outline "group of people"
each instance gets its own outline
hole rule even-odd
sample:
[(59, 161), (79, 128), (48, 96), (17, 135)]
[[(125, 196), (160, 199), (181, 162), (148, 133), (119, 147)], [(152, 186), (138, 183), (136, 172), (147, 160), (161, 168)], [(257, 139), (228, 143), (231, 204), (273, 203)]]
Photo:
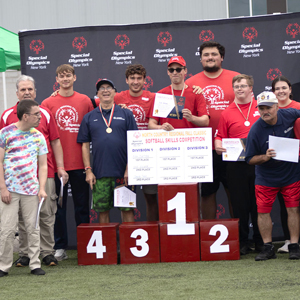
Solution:
[[(216, 42), (210, 41), (200, 45), (200, 57), (203, 71), (186, 80), (187, 66), (183, 56), (174, 56), (168, 61), (167, 72), (172, 84), (157, 92), (186, 98), (181, 119), (153, 117), (155, 93), (143, 90), (147, 72), (141, 64), (127, 66), (125, 76), (129, 89), (119, 93), (111, 79), (101, 79), (96, 85), (96, 98), (92, 99), (75, 91), (73, 87), (76, 77), (74, 68), (66, 63), (56, 69), (56, 80), (60, 86), (59, 90), (40, 104), (35, 102), (36, 92), (34, 78), (23, 75), (16, 81), (18, 104), (2, 113), (0, 124), (0, 189), (1, 193), (0, 210), (0, 277), (6, 276), (13, 263), (13, 242), (17, 226), (19, 226), (20, 244), (19, 257), (15, 266), (29, 266), (33, 275), (44, 275), (39, 255), (45, 265), (54, 266), (67, 257), (68, 238), (66, 217), (68, 184), (70, 184), (74, 203), (76, 225), (89, 222), (89, 189), (93, 192), (93, 209), (99, 213), (99, 223), (109, 223), (109, 212), (113, 205), (113, 191), (116, 186), (128, 183), (127, 156), (127, 130), (143, 130), (152, 129), (169, 131), (178, 128), (211, 127), (215, 141), (212, 146), (213, 152), (213, 182), (201, 184), (201, 213), (203, 219), (216, 219), (216, 194), (222, 182), (227, 194), (231, 217), (240, 218), (240, 254), (247, 254), (251, 248), (249, 238), (249, 216), (253, 225), (255, 249), (260, 252), (255, 260), (264, 260), (276, 257), (272, 240), (272, 222), (269, 214), (278, 192), (282, 205), (282, 218), (291, 259), (300, 259), (299, 240), (299, 221), (300, 173), (299, 164), (273, 160), (276, 155), (273, 149), (268, 149), (268, 134), (285, 137), (294, 137), (293, 124), (300, 115), (300, 111), (293, 109), (277, 109), (294, 107), (300, 109), (298, 103), (289, 99), (292, 86), (284, 76), (274, 80), (273, 92), (263, 92), (254, 101), (252, 77), (222, 68), (226, 48)], [(222, 138), (247, 138), (245, 162), (224, 162), (220, 154), (227, 150), (222, 146)], [(148, 221), (158, 221), (157, 185), (144, 185), (143, 190), (146, 202)], [(134, 222), (134, 216), (132, 208), (120, 208), (123, 222)], [(39, 222), (35, 222), (40, 201), (44, 201), (41, 207)], [(93, 164), (90, 158), (90, 145), (92, 145)], [(218, 97), (213, 93), (213, 89), (219, 90)], [(296, 138), (300, 132), (295, 125)]]

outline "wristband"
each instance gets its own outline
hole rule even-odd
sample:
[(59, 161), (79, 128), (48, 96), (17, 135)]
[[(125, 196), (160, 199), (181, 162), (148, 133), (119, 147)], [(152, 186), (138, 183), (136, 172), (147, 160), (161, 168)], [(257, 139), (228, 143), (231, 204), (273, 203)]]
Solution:
[(88, 169), (92, 170), (93, 169), (89, 166), (87, 167), (85, 167), (85, 171), (89, 170)]
[(57, 169), (60, 169), (65, 170), (65, 168), (63, 167), (57, 167)]

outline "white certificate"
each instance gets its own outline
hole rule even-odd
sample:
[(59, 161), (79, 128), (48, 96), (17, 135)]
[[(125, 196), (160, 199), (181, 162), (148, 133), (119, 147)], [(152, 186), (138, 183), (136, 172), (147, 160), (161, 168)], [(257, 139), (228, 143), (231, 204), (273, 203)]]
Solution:
[(297, 139), (291, 138), (287, 138), (272, 136), (270, 134), (269, 139), (269, 149), (274, 149), (276, 153), (276, 157), (273, 157), (273, 159), (291, 162), (298, 163), (299, 159), (299, 140)]
[(226, 152), (222, 152), (222, 157), (223, 161), (244, 161), (245, 159), (245, 148), (244, 141), (242, 141), (246, 139), (234, 138), (223, 138), (222, 141), (222, 148), (226, 148)]
[(213, 178), (212, 165), (212, 132), (211, 128), (195, 128), (191, 129), (178, 129), (170, 131), (158, 130), (127, 131), (129, 185), (176, 183), (199, 182), (212, 182)]
[(124, 186), (119, 186), (114, 189), (114, 207), (130, 207), (135, 208), (136, 206), (136, 193), (135, 193), (129, 189)]
[(166, 118), (175, 106), (174, 99), (173, 95), (156, 93), (155, 100), (154, 99), (153, 116), (155, 117), (159, 117)]

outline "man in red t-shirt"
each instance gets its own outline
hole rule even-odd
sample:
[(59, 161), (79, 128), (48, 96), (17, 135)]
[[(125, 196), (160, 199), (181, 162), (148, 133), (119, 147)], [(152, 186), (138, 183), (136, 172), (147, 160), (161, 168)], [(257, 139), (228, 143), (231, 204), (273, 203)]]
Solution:
[[(209, 126), (212, 127), (212, 133), (214, 138), (216, 136), (220, 115), (233, 101), (235, 96), (232, 87), (232, 78), (240, 73), (221, 68), (225, 53), (225, 48), (217, 42), (211, 41), (208, 42), (204, 42), (200, 47), (200, 58), (204, 71), (197, 74), (187, 80), (186, 83), (191, 86), (200, 86), (203, 90), (203, 94), (205, 98), (207, 107), (210, 117)], [(221, 157), (213, 150), (213, 174), (214, 178), (212, 183), (203, 183), (201, 191), (201, 201), (202, 219), (215, 219), (217, 207), (216, 202), (216, 194), (221, 181), (222, 182), (229, 199), (226, 177), (226, 163), (222, 161)], [(230, 200), (229, 202), (230, 211), (231, 209)]]
[[(255, 244), (255, 249), (260, 252), (263, 244), (259, 231), (257, 223), (257, 210), (255, 194), (255, 166), (248, 164), (244, 161), (228, 161), (227, 166), (227, 177), (228, 187), (230, 194), (234, 217), (239, 219), (240, 253), (242, 255), (248, 254), (250, 250), (249, 233), (249, 217), (250, 215), (253, 226), (253, 240)], [(232, 84), (235, 95), (235, 100), (222, 113), (220, 118), (217, 135), (215, 139), (215, 149), (218, 154), (226, 153), (226, 149), (222, 144), (222, 139), (235, 138), (246, 139), (251, 127), (260, 117), (257, 107), (257, 102), (253, 99), (252, 92), (254, 82), (252, 77), (244, 74), (234, 76)], [(247, 146), (245, 141), (244, 145)]]
[[(140, 64), (135, 64), (127, 66), (125, 74), (126, 79), (129, 89), (116, 94), (114, 98), (115, 103), (119, 105), (124, 105), (133, 112), (137, 125), (139, 130), (148, 130), (149, 115), (150, 107), (153, 101), (155, 94), (149, 91), (143, 90), (146, 78), (146, 69)], [(158, 214), (157, 191), (157, 185), (143, 185), (143, 192), (146, 200), (147, 214), (147, 221), (158, 221)], [(98, 85), (97, 88), (98, 91)]]
[[(76, 79), (75, 70), (71, 65), (63, 64), (56, 69), (56, 80), (60, 86), (59, 93), (46, 99), (42, 102), (42, 106), (48, 108), (52, 113), (56, 121), (60, 135), (64, 158), (65, 169), (69, 175), (69, 180), (71, 187), (74, 204), (76, 226), (82, 223), (89, 223), (89, 186), (85, 180), (85, 170), (82, 158), (82, 151), (81, 144), (77, 143), (77, 137), (80, 125), (84, 115), (94, 109), (91, 100), (87, 96), (74, 91), (73, 86)], [(68, 247), (68, 238), (66, 217), (67, 201), (68, 194), (67, 185), (65, 185), (63, 195), (63, 202), (62, 207), (58, 206), (54, 228), (55, 244), (54, 249), (56, 249), (55, 256), (58, 260), (68, 259), (65, 249)], [(56, 191), (58, 196), (60, 193), (60, 180), (56, 175)]]
[[(55, 172), (53, 158), (53, 154), (55, 159), (57, 168), (58, 175), (63, 178), (64, 184), (68, 181), (68, 175), (64, 169), (63, 153), (58, 131), (55, 121), (50, 111), (47, 109), (40, 107), (41, 116), (41, 120), (37, 128), (44, 136), (48, 147), (47, 161), (48, 171), (46, 186), (45, 186), (47, 197), (41, 208), (40, 217), (40, 254), (44, 263), (53, 266), (57, 265), (57, 261), (54, 256), (54, 232), (55, 213), (57, 208), (55, 190), (54, 174)], [(36, 94), (35, 82), (33, 78), (22, 74), (18, 79), (16, 83), (17, 92), (16, 93), (18, 100), (21, 101), (27, 99), (35, 100)], [(21, 267), (29, 265), (27, 234), (21, 213), (19, 216), (19, 238), (20, 242), (19, 251), (19, 258), (16, 262), (16, 266)], [(1, 117), (0, 124), (0, 129), (18, 121), (17, 112), (17, 108), (18, 102), (16, 105), (4, 111)]]

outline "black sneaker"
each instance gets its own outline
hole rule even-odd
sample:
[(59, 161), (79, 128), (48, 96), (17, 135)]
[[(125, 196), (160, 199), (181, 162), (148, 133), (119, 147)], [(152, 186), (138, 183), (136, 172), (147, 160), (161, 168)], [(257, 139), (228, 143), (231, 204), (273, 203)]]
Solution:
[(44, 264), (48, 266), (54, 266), (58, 265), (58, 261), (57, 260), (54, 256), (55, 255), (50, 254), (50, 255), (45, 256), (42, 261), (43, 261)]
[(8, 272), (3, 272), (5, 271), (0, 270), (0, 277), (4, 277), (4, 276), (8, 275)]
[(45, 271), (40, 268), (37, 268), (33, 270), (32, 269), (31, 274), (36, 275), (45, 275)]
[(28, 257), (24, 256), (20, 257), (19, 258), (15, 263), (15, 266), (18, 267), (24, 267), (29, 266), (30, 259)]
[(293, 243), (288, 245), (289, 253), (289, 259), (300, 259), (300, 253), (299, 244), (297, 243)]
[(241, 246), (240, 249), (240, 255), (246, 255), (250, 253), (251, 249), (248, 245), (249, 244), (245, 244)]
[(274, 259), (277, 258), (276, 253), (275, 255), (274, 245), (270, 244), (264, 244), (264, 248), (262, 252), (261, 252), (255, 257), (255, 261), (262, 261), (270, 259)]

